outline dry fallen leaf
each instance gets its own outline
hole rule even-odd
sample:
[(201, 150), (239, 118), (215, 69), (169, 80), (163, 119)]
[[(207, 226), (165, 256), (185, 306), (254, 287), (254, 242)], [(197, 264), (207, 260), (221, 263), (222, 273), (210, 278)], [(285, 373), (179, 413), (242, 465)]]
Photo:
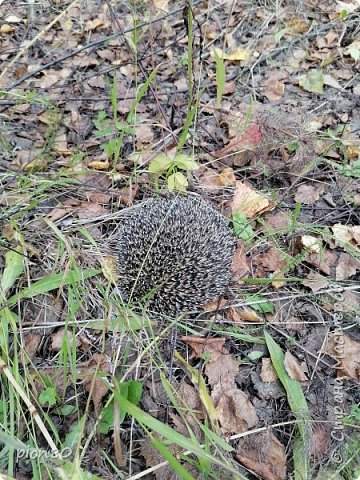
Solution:
[(335, 366), (337, 370), (337, 377), (342, 378), (350, 378), (357, 381), (360, 381), (360, 343), (354, 340), (349, 336), (340, 331), (332, 333), (328, 336), (324, 352), (334, 358), (337, 362)]
[(318, 190), (313, 186), (311, 185), (304, 184), (299, 186), (295, 195), (295, 201), (304, 204), (312, 204), (316, 202), (320, 198)]
[(275, 81), (268, 81), (264, 82), (264, 94), (270, 101), (274, 102), (279, 100), (283, 97), (285, 90), (285, 85), (284, 83), (277, 80), (273, 80)]
[(247, 247), (245, 242), (239, 241), (232, 261), (231, 272), (232, 270), (232, 277), (234, 281), (240, 281), (242, 278), (247, 276), (251, 270), (246, 257)]
[(345, 280), (351, 277), (356, 274), (359, 269), (360, 271), (360, 261), (347, 253), (340, 253), (339, 261), (336, 267), (336, 280)]
[(60, 351), (62, 348), (65, 341), (66, 341), (69, 346), (72, 347), (72, 346), (75, 341), (77, 347), (78, 346), (80, 345), (80, 341), (77, 336), (68, 330), (64, 328), (61, 328), (51, 335), (51, 350), (56, 351)]
[(236, 183), (236, 179), (234, 171), (231, 167), (227, 167), (220, 172), (219, 177), (220, 184), (223, 186), (234, 186)]
[(239, 371), (239, 364), (232, 354), (220, 355), (217, 360), (206, 365), (205, 372), (208, 377), (208, 381), (212, 388), (211, 396), (215, 407), (218, 419), (225, 434), (230, 433), (241, 433), (256, 425), (258, 421), (258, 418), (254, 407), (246, 394), (236, 387), (235, 378)]
[(248, 218), (253, 218), (263, 213), (272, 209), (274, 205), (269, 199), (259, 194), (252, 188), (248, 182), (237, 181), (234, 194), (231, 204), (232, 214), (242, 213)]
[(275, 382), (278, 378), (278, 377), (273, 366), (270, 358), (261, 358), (262, 363), (260, 375), (261, 380), (265, 383)]
[(256, 311), (248, 307), (239, 308), (235, 308), (231, 307), (228, 312), (227, 317), (230, 322), (237, 325), (241, 324), (245, 321), (259, 323), (263, 323), (264, 319), (258, 315)]
[(307, 366), (305, 362), (299, 363), (297, 359), (292, 355), (290, 351), (287, 350), (285, 354), (284, 366), (289, 376), (295, 380), (302, 382), (308, 382), (308, 378), (306, 374), (308, 373)]
[(314, 236), (308, 235), (304, 235), (301, 237), (301, 241), (302, 245), (312, 253), (320, 254), (320, 253), (322, 249), (322, 241), (316, 237)]
[(226, 52), (222, 52), (224, 51), (220, 48), (216, 48), (214, 49), (216, 53), (220, 58), (234, 62), (239, 61), (246, 61), (250, 59), (251, 55), (251, 51), (243, 48), (238, 47)]
[(106, 279), (111, 283), (116, 285), (116, 284), (119, 279), (117, 269), (117, 259), (112, 256), (108, 255), (106, 256), (100, 257), (100, 263), (102, 270), (102, 272)]
[(259, 433), (240, 439), (237, 448), (236, 457), (241, 463), (252, 471), (259, 475), (262, 480), (286, 480), (286, 459), (285, 448), (273, 434), (269, 429), (267, 432)]
[(224, 148), (215, 152), (216, 158), (220, 158), (234, 153), (243, 152), (247, 150), (253, 150), (255, 146), (261, 142), (262, 138), (262, 134), (259, 125), (252, 123), (246, 128), (246, 130), (236, 135), (229, 142)]
[(226, 340), (225, 338), (209, 338), (190, 336), (182, 336), (181, 340), (190, 346), (193, 350), (191, 358), (201, 358), (206, 353), (210, 354), (210, 362), (216, 361), (221, 355), (228, 353), (224, 347)]
[(264, 268), (265, 271), (271, 272), (275, 272), (283, 270), (287, 266), (287, 261), (283, 258), (284, 256), (279, 250), (271, 246), (268, 251), (260, 256), (256, 259), (256, 263)]

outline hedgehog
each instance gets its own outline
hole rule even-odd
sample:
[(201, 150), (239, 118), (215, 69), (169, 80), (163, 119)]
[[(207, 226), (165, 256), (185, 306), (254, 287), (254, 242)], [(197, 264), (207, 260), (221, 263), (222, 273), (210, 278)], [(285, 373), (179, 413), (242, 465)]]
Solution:
[(196, 197), (169, 194), (164, 197), (152, 197), (133, 209), (133, 213), (128, 216), (119, 227), (117, 243), (119, 266), (120, 291), (125, 300), (134, 304), (147, 305), (149, 316), (158, 314), (175, 317), (183, 313), (198, 310), (201, 306), (223, 293), (229, 281), (231, 265), (235, 247), (235, 241), (226, 219), (208, 204)]

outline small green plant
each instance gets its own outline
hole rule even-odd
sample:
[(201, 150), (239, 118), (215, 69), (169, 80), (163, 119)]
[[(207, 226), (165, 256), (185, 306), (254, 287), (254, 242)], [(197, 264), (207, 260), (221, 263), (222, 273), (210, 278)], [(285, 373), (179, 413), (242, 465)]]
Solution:
[(248, 245), (251, 245), (254, 237), (254, 232), (247, 218), (242, 212), (233, 214), (232, 219), (234, 231), (236, 236), (242, 240)]
[(166, 180), (169, 191), (186, 191), (188, 184), (188, 180), (186, 176), (183, 172), (188, 172), (198, 169), (198, 164), (193, 159), (193, 158), (184, 154), (178, 153), (172, 158), (164, 154), (159, 155), (152, 160), (149, 166), (149, 171), (155, 175), (155, 185), (158, 190), (158, 181), (161, 176), (165, 178)]

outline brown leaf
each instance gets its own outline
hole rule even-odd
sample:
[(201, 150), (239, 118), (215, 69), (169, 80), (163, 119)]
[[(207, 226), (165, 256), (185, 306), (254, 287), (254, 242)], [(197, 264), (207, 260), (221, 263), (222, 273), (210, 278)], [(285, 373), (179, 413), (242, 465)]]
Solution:
[(275, 382), (278, 378), (278, 377), (273, 366), (270, 358), (262, 358), (262, 363), (260, 375), (261, 380), (265, 383)]
[(288, 228), (291, 223), (291, 221), (289, 216), (287, 212), (281, 211), (275, 211), (277, 212), (266, 213), (265, 218), (265, 225), (267, 229), (271, 228), (272, 229), (284, 229)]
[(222, 355), (227, 352), (224, 346), (226, 339), (224, 338), (209, 338), (190, 336), (182, 336), (181, 340), (190, 346), (193, 350), (191, 358), (202, 358), (205, 353), (209, 353), (211, 358), (210, 362), (214, 362)]
[(247, 395), (236, 387), (235, 378), (239, 371), (239, 362), (231, 355), (220, 355), (217, 360), (206, 365), (205, 372), (208, 377), (208, 381), (212, 388), (211, 396), (216, 410), (217, 416), (224, 433), (242, 433), (257, 424), (258, 420), (256, 412)]
[(242, 213), (248, 218), (253, 218), (267, 211), (272, 209), (274, 205), (269, 199), (259, 194), (252, 188), (248, 182), (243, 182), (237, 181), (233, 198), (231, 204), (232, 214)]
[(338, 265), (336, 267), (336, 280), (345, 280), (351, 277), (356, 274), (359, 269), (360, 271), (360, 261), (347, 253), (341, 253), (339, 259)]
[(285, 84), (282, 82), (277, 81), (279, 80), (275, 80), (273, 81), (268, 81), (264, 82), (265, 87), (264, 91), (264, 95), (271, 101), (274, 102), (279, 100), (283, 97), (285, 90)]
[(328, 287), (329, 286), (329, 282), (326, 278), (319, 274), (315, 272), (310, 272), (306, 279), (302, 281), (302, 284), (308, 287), (315, 293), (319, 291)]
[(251, 149), (260, 143), (262, 138), (262, 134), (259, 126), (255, 124), (250, 124), (245, 131), (231, 139), (229, 143), (222, 149), (215, 152), (216, 158), (224, 157), (232, 153), (246, 150)]
[(271, 272), (280, 271), (285, 268), (287, 263), (282, 254), (275, 247), (271, 247), (268, 251), (256, 259), (257, 263), (262, 265), (265, 270)]
[(312, 204), (316, 202), (320, 197), (318, 191), (314, 186), (306, 184), (304, 184), (299, 186), (295, 195), (295, 201), (304, 204)]
[(235, 308), (231, 307), (228, 312), (227, 317), (230, 322), (236, 324), (241, 324), (245, 321), (258, 323), (262, 323), (264, 322), (263, 318), (259, 316), (257, 312), (249, 307), (241, 307)]
[(22, 360), (27, 364), (33, 359), (36, 354), (42, 338), (42, 335), (33, 333), (30, 333), (24, 336), (24, 340), (23, 349), (26, 354), (20, 356), (20, 361), (23, 361)]
[(80, 346), (80, 342), (76, 335), (68, 330), (64, 328), (61, 328), (51, 335), (51, 350), (55, 351), (59, 351), (61, 350), (63, 346), (63, 342), (65, 341), (65, 336), (67, 337), (66, 341), (70, 347), (72, 346), (75, 341), (76, 346)]
[(325, 274), (330, 275), (330, 268), (336, 265), (337, 258), (337, 254), (327, 249), (323, 252), (319, 253), (312, 253), (308, 255), (305, 259), (306, 262), (314, 266), (320, 270)]
[(97, 170), (108, 170), (110, 166), (110, 163), (108, 159), (107, 159), (104, 161), (95, 160), (88, 163), (88, 167)]
[(108, 255), (100, 258), (100, 262), (102, 270), (103, 273), (106, 279), (111, 283), (116, 285), (117, 281), (119, 280), (119, 276), (117, 270), (117, 261), (115, 257), (113, 256)]
[(245, 242), (239, 242), (234, 255), (231, 268), (233, 280), (238, 282), (242, 278), (248, 276), (251, 270), (248, 264), (246, 256), (247, 247)]
[(290, 377), (301, 382), (308, 382), (308, 378), (306, 374), (308, 373), (307, 366), (305, 362), (299, 363), (296, 358), (292, 355), (290, 351), (287, 350), (285, 354), (284, 365), (287, 372)]
[(236, 179), (234, 171), (231, 167), (227, 167), (220, 172), (219, 177), (220, 184), (223, 186), (234, 186), (236, 183)]
[(111, 368), (111, 363), (109, 358), (104, 354), (95, 353), (88, 361), (78, 364), (76, 372), (77, 372), (77, 378), (83, 380), (83, 383), (86, 390), (91, 393), (92, 398), (96, 415), (98, 416), (100, 412), (100, 407), (102, 399), (108, 392), (109, 388), (106, 382), (102, 380), (99, 376), (95, 376), (99, 371), (102, 372), (109, 373)]
[(332, 357), (336, 360), (337, 377), (342, 378), (350, 378), (359, 382), (360, 380), (360, 343), (354, 340), (349, 336), (345, 334), (341, 331), (337, 332), (335, 331), (328, 336), (324, 352)]
[(119, 190), (119, 201), (127, 206), (133, 205), (132, 204), (136, 196), (139, 189), (139, 186), (137, 184), (127, 187), (125, 187)]
[(245, 466), (259, 475), (264, 480), (286, 480), (286, 459), (285, 448), (273, 434), (271, 431), (255, 434), (248, 437), (242, 438), (239, 441), (236, 453), (236, 458)]

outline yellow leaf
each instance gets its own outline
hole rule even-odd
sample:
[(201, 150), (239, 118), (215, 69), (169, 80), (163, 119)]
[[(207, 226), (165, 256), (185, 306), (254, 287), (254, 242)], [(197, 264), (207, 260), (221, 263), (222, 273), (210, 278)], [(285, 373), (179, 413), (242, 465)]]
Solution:
[(217, 55), (221, 58), (225, 60), (234, 61), (244, 61), (248, 60), (251, 56), (251, 51), (249, 50), (238, 47), (233, 49), (226, 53), (221, 50), (223, 49), (217, 48), (214, 49)]

